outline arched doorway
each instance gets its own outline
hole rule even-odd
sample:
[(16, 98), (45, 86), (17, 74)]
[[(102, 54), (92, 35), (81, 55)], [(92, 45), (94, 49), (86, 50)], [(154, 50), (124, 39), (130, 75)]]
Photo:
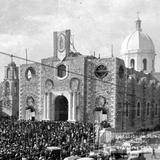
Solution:
[(61, 96), (57, 96), (55, 100), (55, 121), (64, 121), (68, 120), (68, 101), (66, 97), (62, 95)]
[(35, 107), (34, 109), (35, 102), (34, 98), (32, 96), (28, 96), (26, 100), (27, 105), (26, 110), (26, 120), (30, 120), (34, 121), (35, 119)]

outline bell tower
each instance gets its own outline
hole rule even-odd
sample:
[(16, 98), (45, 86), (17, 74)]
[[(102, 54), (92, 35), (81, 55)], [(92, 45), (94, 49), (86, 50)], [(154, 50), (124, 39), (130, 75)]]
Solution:
[(3, 83), (3, 98), (2, 111), (4, 114), (4, 115), (16, 117), (18, 116), (19, 99), (19, 83), (18, 72), (18, 68), (11, 58), (11, 63), (7, 64), (9, 65), (5, 67), (5, 77)]

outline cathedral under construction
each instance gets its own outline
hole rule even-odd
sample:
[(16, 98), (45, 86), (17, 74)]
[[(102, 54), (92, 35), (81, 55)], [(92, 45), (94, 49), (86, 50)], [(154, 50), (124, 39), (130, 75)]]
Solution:
[(5, 67), (5, 76), (4, 80), (1, 84), (2, 95), (0, 95), (1, 112), (11, 116), (17, 116), (21, 119), (27, 120), (31, 119), (36, 120), (69, 121), (74, 122), (78, 121), (95, 122), (107, 121), (114, 130), (119, 131), (130, 131), (147, 128), (152, 128), (160, 123), (160, 73), (155, 72), (155, 47), (150, 37), (142, 31), (141, 21), (138, 17), (136, 21), (136, 28), (134, 32), (126, 37), (122, 43), (119, 58), (115, 57), (105, 58), (98, 58), (94, 56), (86, 56), (78, 52), (71, 51), (71, 45), (70, 41), (71, 31), (67, 30), (59, 32), (54, 32), (54, 55), (51, 57), (42, 59), (40, 63), (21, 64), (18, 68), (14, 62)]

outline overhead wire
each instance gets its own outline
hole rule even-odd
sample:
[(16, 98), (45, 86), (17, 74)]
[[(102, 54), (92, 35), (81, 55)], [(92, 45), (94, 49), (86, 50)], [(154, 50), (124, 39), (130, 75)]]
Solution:
[[(121, 87), (125, 89), (127, 88), (124, 86), (120, 86), (122, 85), (117, 84), (107, 81), (105, 81), (101, 79), (96, 78), (82, 74), (75, 72), (67, 70), (66, 72), (80, 76), (90, 79), (97, 81), (98, 81), (112, 85), (119, 87)], [(52, 68), (57, 69), (57, 67), (46, 64), (39, 62), (33, 60), (27, 59), (27, 61), (38, 64), (44, 66)], [(10, 56), (12, 59), (13, 57), (18, 59), (25, 60), (26, 62), (26, 58), (25, 58), (11, 54), (3, 52), (0, 52), (0, 54), (7, 55), (5, 56)], [(124, 93), (126, 92), (118, 91), (120, 93)], [(133, 96), (133, 94), (129, 94), (127, 95)], [(140, 97), (136, 96), (138, 98), (142, 98), (144, 97)]]
[[(121, 86), (117, 84), (107, 81), (101, 80), (103, 79), (96, 78), (82, 74), (76, 72), (70, 71), (69, 70), (67, 71), (66, 72), (80, 76), (90, 79), (98, 81), (112, 85), (120, 87), (123, 87), (124, 89), (124, 86)], [(36, 63), (37, 64), (48, 67), (56, 69), (59, 69), (57, 67), (50, 65), (39, 62), (33, 60), (27, 59), (28, 62)], [(26, 58), (25, 58), (11, 54), (3, 52), (0, 52), (0, 54), (2, 54), (13, 58), (13, 57), (18, 59), (26, 61)]]
[[(66, 72), (80, 76), (84, 77), (88, 79), (92, 79), (93, 80), (98, 81), (109, 84), (110, 85), (112, 85), (123, 88), (125, 90), (129, 89), (128, 88), (128, 86), (126, 89), (126, 86), (124, 86), (117, 84), (107, 81), (101, 80), (103, 79), (96, 78), (92, 76), (89, 76), (75, 72), (67, 70)], [(47, 67), (55, 69), (57, 69), (57, 67), (50, 65), (39, 62), (33, 60), (27, 59), (22, 57), (7, 53), (3, 52), (0, 52), (0, 54), (11, 57), (11, 58), (15, 58), (26, 61), (33, 63), (34, 63)], [(144, 97), (141, 97), (136, 95), (132, 93), (129, 93), (125, 91), (124, 92), (122, 91), (117, 90), (117, 93), (122, 94), (127, 94), (125, 95), (133, 97), (140, 99), (144, 99)], [(99, 85), (100, 87), (102, 86), (100, 85)], [(126, 103), (125, 101), (124, 105)], [(27, 65), (29, 65), (28, 63)], [(97, 84), (96, 85), (97, 87)]]

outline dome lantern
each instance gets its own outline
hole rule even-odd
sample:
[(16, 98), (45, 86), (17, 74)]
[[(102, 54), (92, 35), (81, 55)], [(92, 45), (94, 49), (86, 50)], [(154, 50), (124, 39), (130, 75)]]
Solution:
[(136, 21), (136, 30), (138, 31), (142, 31), (141, 26), (141, 21), (142, 20), (138, 19)]

